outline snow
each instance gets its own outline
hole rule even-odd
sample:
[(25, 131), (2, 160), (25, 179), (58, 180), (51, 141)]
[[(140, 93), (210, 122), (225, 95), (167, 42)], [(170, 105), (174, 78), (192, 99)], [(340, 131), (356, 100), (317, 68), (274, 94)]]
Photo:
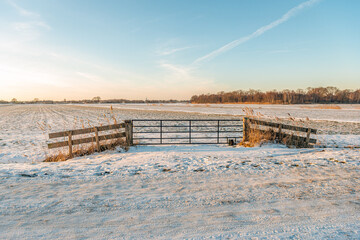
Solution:
[[(266, 144), (255, 148), (233, 147), (222, 145), (194, 145), (144, 146), (132, 147), (127, 153), (122, 149), (104, 152), (63, 162), (51, 163), (40, 162), (48, 151), (44, 148), (47, 131), (56, 131), (81, 126), (81, 120), (90, 124), (98, 124), (103, 114), (109, 114), (106, 107), (96, 107), (61, 105), (9, 105), (0, 107), (0, 239), (36, 239), (40, 238), (63, 239), (82, 239), (86, 238), (105, 239), (131, 238), (142, 239), (224, 238), (293, 239), (358, 239), (360, 235), (360, 191), (360, 135), (355, 118), (351, 122), (318, 120), (310, 123), (317, 125), (327, 125), (318, 136), (321, 146), (311, 149), (292, 149), (278, 144)], [(114, 113), (118, 119), (145, 118), (209, 118), (213, 116), (183, 112), (120, 109), (114, 107)], [(45, 122), (46, 132), (39, 129), (38, 122)]]
[(360, 123), (360, 104), (336, 104), (341, 109), (324, 109), (324, 107), (329, 107), (329, 105), (313, 104), (282, 105), (276, 104), (189, 104), (178, 103), (174, 104), (90, 104), (86, 106), (109, 108), (111, 105), (113, 108), (124, 109), (149, 110), (154, 111), (165, 111), (209, 114), (230, 115), (240, 116), (244, 115), (243, 108), (251, 108), (256, 112), (268, 117), (275, 117), (284, 118), (290, 115), (297, 118), (309, 118), (312, 120), (319, 120), (345, 122), (353, 122)]

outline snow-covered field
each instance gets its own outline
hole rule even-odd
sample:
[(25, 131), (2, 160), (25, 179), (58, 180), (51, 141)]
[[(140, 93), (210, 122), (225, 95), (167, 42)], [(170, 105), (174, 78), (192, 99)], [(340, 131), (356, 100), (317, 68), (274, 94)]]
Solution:
[[(109, 107), (112, 105), (114, 108), (160, 111), (185, 112), (190, 113), (196, 113), (213, 114), (242, 116), (244, 113), (242, 109), (246, 108), (250, 108), (257, 112), (269, 117), (277, 117), (282, 118), (287, 117), (290, 115), (299, 118), (309, 118), (312, 120), (321, 120), (343, 122), (353, 122), (360, 123), (360, 104), (348, 104), (328, 105), (314, 104), (310, 105), (308, 104), (286, 105), (260, 104), (184, 104), (180, 103), (178, 104), (101, 104), (102, 107)], [(330, 106), (331, 107), (339, 107), (339, 109), (323, 109)], [(99, 107), (99, 104), (89, 104), (89, 106)]]
[[(109, 106), (99, 105), (0, 105), (0, 239), (36, 239), (40, 238), (77, 239), (95, 238), (100, 239), (133, 238), (140, 239), (211, 238), (328, 239), (360, 239), (360, 147), (360, 107), (355, 105), (345, 105), (336, 110), (310, 109), (293, 106), (256, 105), (269, 112), (260, 112), (265, 115), (278, 117), (287, 122), (288, 114), (296, 118), (310, 117), (310, 121), (295, 123), (319, 128), (321, 133), (316, 137), (328, 148), (290, 149), (280, 145), (265, 145), (253, 148), (233, 147), (222, 145), (152, 146), (133, 147), (127, 153), (120, 149), (57, 163), (41, 163), (47, 152), (46, 147), (46, 133), (90, 125), (106, 124), (109, 114)], [(243, 115), (239, 106), (219, 105), (213, 107), (184, 105), (129, 105), (113, 104), (114, 116), (119, 120), (141, 118), (229, 118), (220, 114)]]

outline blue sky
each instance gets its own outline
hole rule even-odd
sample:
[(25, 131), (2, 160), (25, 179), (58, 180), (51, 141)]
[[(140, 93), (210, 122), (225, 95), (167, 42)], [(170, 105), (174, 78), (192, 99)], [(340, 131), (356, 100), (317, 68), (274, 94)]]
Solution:
[(20, 100), (30, 100), (34, 98), (60, 100), (65, 99), (84, 99), (99, 96), (103, 99), (116, 98), (141, 99), (188, 99), (195, 94), (243, 89), (277, 90), (324, 86), (355, 89), (360, 88), (360, 0), (270, 0), (236, 0), (232, 1), (198, 0), (131, 1), (69, 0), (0, 0), (0, 99), (9, 100), (16, 98)]

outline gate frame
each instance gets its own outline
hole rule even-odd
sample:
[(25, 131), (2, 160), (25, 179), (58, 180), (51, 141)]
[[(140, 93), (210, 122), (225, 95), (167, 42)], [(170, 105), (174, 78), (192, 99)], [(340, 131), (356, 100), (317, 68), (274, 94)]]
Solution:
[[(189, 144), (226, 144), (228, 141), (225, 143), (220, 142), (220, 139), (238, 139), (242, 139), (240, 133), (244, 132), (242, 130), (243, 124), (242, 126), (243, 119), (234, 119), (139, 119), (127, 120), (124, 122), (129, 122), (131, 125), (131, 141), (133, 146), (133, 140), (154, 140), (158, 139), (160, 142), (150, 143), (139, 143), (134, 145), (166, 145)], [(187, 137), (163, 137), (163, 133), (188, 133)], [(193, 137), (191, 133), (215, 133), (218, 135), (215, 137)], [(150, 133), (159, 134), (159, 137), (133, 137), (137, 133), (146, 133)], [(159, 128), (159, 131), (134, 131), (134, 129), (140, 127)], [(197, 131), (192, 129), (198, 127), (209, 127), (213, 128), (216, 127), (216, 131)], [(163, 125), (163, 122), (188, 122), (188, 125), (181, 126), (177, 125)], [(134, 122), (159, 122), (159, 125), (140, 125), (138, 126), (134, 125)], [(163, 131), (164, 128), (178, 128), (176, 127), (187, 128), (189, 129), (186, 131)], [(213, 122), (218, 123), (215, 125), (192, 125), (193, 122)], [(216, 139), (216, 142), (193, 142), (194, 139)], [(238, 133), (238, 136), (231, 136), (221, 137), (219, 133), (226, 133), (224, 132), (233, 133)], [(225, 131), (221, 131), (220, 127), (226, 127), (239, 128), (240, 130)], [(164, 139), (171, 140), (184, 140), (188, 139), (188, 142), (174, 142), (164, 143), (163, 141)], [(235, 125), (233, 124), (221, 125), (220, 122), (237, 122), (240, 123)]]

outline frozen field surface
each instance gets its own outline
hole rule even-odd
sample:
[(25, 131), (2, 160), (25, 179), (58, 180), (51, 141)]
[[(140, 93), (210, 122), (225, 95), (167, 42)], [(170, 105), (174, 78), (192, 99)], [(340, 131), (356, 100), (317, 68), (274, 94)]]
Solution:
[[(315, 127), (321, 131), (317, 136), (322, 146), (311, 149), (292, 149), (279, 145), (265, 145), (253, 148), (231, 147), (223, 145), (155, 146), (132, 147), (127, 153), (120, 149), (73, 159), (65, 162), (43, 163), (46, 152), (47, 133), (108, 123), (110, 117), (109, 106), (99, 105), (90, 106), (58, 105), (0, 105), (0, 239), (116, 239), (120, 238), (153, 239), (253, 238), (264, 239), (360, 239), (360, 147), (360, 125), (357, 106), (341, 106), (343, 112), (334, 114), (331, 120), (327, 118), (328, 113), (318, 113), (318, 120), (309, 116), (309, 121), (296, 121), (292, 124)], [(119, 104), (114, 106), (113, 115), (119, 120), (142, 118), (229, 118), (232, 113), (206, 112), (199, 111), (191, 113), (170, 108), (157, 110), (148, 108), (161, 106), (144, 105), (146, 109), (130, 109), (141, 105), (128, 106)], [(281, 106), (283, 114), (278, 121), (288, 122), (287, 106)], [(294, 118), (302, 118), (299, 107), (299, 115), (291, 114)]]
[[(0, 105), (0, 163), (19, 162), (35, 162), (42, 161), (49, 152), (46, 144), (49, 132), (53, 132), (94, 126), (102, 124), (112, 124), (110, 117), (110, 105), (95, 104), (95, 105)], [(303, 121), (300, 117), (303, 111), (308, 111), (298, 106), (288, 105), (256, 105), (260, 108), (271, 107), (278, 109), (275, 115), (284, 115), (278, 120), (283, 122), (306, 127), (310, 127), (318, 129), (319, 133), (316, 137), (320, 145), (325, 146), (337, 147), (352, 146), (360, 146), (360, 106), (354, 105), (345, 105), (348, 110), (343, 106), (342, 112), (333, 112), (339, 110), (316, 110), (318, 118), (324, 118), (331, 113), (334, 120), (313, 120), (311, 115), (309, 120)], [(193, 119), (220, 118), (239, 118), (243, 116), (243, 112), (239, 106), (235, 104), (232, 109), (229, 104), (221, 105), (215, 105), (216, 109), (223, 107), (239, 115), (226, 115), (201, 105), (174, 104), (162, 105), (136, 105), (118, 104), (113, 106), (113, 116), (119, 121), (130, 119)], [(295, 122), (288, 120), (288, 112), (294, 107), (299, 108), (291, 116), (298, 119)], [(345, 116), (351, 116), (350, 122), (339, 121)], [(191, 108), (193, 112), (186, 112), (182, 108)], [(208, 109), (208, 113), (203, 112)]]
[[(207, 118), (214, 118), (214, 115), (208, 114), (191, 114), (180, 112), (165, 112), (124, 109), (115, 109), (111, 115), (110, 106), (102, 107), (95, 107), (67, 105), (0, 105), (0, 163), (17, 162), (35, 162), (42, 161), (48, 152), (46, 143), (48, 139), (48, 133), (53, 132), (103, 125), (112, 124), (114, 123), (110, 116), (114, 116), (120, 122), (127, 119), (151, 119), (155, 118), (168, 119), (177, 119), (192, 118), (196, 119)], [(216, 116), (216, 118), (230, 118), (227, 116)]]
[[(250, 108), (257, 112), (269, 117), (277, 117), (281, 118), (288, 117), (290, 115), (297, 118), (309, 118), (312, 120), (324, 120), (329, 121), (352, 122), (360, 123), (360, 104), (343, 104), (333, 105), (311, 104), (283, 105), (275, 104), (277, 105), (269, 104), (101, 104), (100, 106), (107, 107), (111, 105), (115, 108), (124, 109), (152, 110), (155, 111), (172, 111), (177, 112), (200, 113), (209, 114), (232, 115), (242, 116), (244, 113), (242, 109), (246, 108)], [(326, 108), (335, 107), (339, 109), (326, 109)], [(90, 106), (99, 106), (99, 104), (93, 104)]]

